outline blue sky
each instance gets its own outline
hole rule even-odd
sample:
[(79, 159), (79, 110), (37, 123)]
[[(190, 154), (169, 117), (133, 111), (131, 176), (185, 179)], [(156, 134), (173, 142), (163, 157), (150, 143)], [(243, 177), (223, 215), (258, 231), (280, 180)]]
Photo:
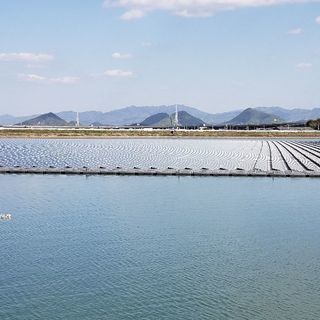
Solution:
[(312, 108), (320, 105), (320, 1), (276, 0), (119, 0), (109, 1), (97, 0), (85, 1), (2, 0), (0, 6), (0, 114), (8, 113), (19, 115), (52, 111), (71, 110), (79, 111), (90, 110), (106, 111), (129, 105), (155, 105), (180, 103), (196, 107), (209, 112), (222, 112), (242, 107), (273, 106)]

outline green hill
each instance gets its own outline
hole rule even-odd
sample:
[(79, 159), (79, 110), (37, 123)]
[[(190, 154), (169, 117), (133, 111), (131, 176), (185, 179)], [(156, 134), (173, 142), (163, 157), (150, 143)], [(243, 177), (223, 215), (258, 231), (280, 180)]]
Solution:
[[(165, 113), (158, 113), (147, 118), (139, 124), (143, 126), (158, 127), (171, 127), (175, 125), (175, 113), (174, 113), (169, 116), (169, 114)], [(180, 111), (179, 110), (178, 115), (179, 126), (184, 127), (198, 127), (203, 125), (204, 121), (200, 119), (193, 116), (187, 112), (185, 111)]]
[(169, 118), (169, 114), (165, 113), (158, 113), (154, 115), (152, 115), (140, 123), (140, 125), (145, 126), (151, 126), (163, 122), (161, 121), (165, 121)]
[(277, 116), (273, 114), (271, 114), (251, 108), (247, 108), (249, 109), (246, 109), (237, 116), (231, 120), (227, 122), (226, 123), (226, 124), (237, 125), (243, 125), (256, 124), (254, 125), (268, 124), (279, 123), (284, 122), (284, 120)]
[[(179, 125), (182, 126), (195, 126), (200, 127), (198, 126), (202, 126), (206, 123), (204, 121), (198, 118), (193, 116), (187, 112), (185, 111), (179, 111), (178, 114)], [(174, 123), (175, 114), (173, 114), (172, 113), (171, 118)]]
[(39, 116), (29, 120), (27, 120), (21, 123), (19, 123), (19, 125), (32, 126), (67, 126), (68, 124), (68, 122), (62, 119), (53, 113), (51, 112), (49, 113), (43, 114)]

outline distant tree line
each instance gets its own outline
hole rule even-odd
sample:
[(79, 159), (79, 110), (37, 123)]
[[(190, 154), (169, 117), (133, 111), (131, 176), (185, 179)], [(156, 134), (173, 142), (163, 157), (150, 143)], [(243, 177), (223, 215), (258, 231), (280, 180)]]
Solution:
[(313, 128), (315, 130), (320, 130), (320, 117), (319, 119), (313, 120), (309, 120), (306, 125), (309, 127)]

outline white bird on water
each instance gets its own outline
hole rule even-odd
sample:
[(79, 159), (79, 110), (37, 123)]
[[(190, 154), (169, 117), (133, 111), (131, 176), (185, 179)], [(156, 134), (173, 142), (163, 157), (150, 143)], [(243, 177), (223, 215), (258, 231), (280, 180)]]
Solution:
[(11, 220), (11, 214), (0, 214), (0, 220), (4, 221)]

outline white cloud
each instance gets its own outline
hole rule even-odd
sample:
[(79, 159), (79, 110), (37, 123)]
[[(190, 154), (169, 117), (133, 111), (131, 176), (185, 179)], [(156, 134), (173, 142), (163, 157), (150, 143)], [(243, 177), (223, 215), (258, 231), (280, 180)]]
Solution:
[(298, 63), (296, 66), (297, 68), (302, 69), (307, 69), (312, 68), (313, 64), (312, 66), (312, 63), (306, 62), (301, 62), (303, 63)]
[(79, 81), (80, 79), (77, 77), (73, 77), (69, 76), (53, 78), (47, 77), (42, 76), (34, 74), (19, 74), (18, 77), (21, 81), (32, 82), (38, 83), (53, 84), (73, 84)]
[(119, 77), (126, 78), (134, 76), (132, 71), (128, 71), (117, 69), (109, 69), (111, 70), (107, 70), (103, 73), (107, 76), (112, 77)]
[(288, 31), (288, 34), (293, 35), (298, 35), (302, 34), (303, 30), (300, 28), (294, 28), (296, 29), (292, 29)]
[(47, 62), (53, 60), (54, 58), (53, 56), (49, 54), (37, 53), (38, 54), (32, 53), (22, 52), (20, 53), (0, 53), (0, 61), (10, 62), (14, 62), (16, 61), (21, 62), (38, 63), (43, 62)]
[(52, 78), (48, 78), (49, 83), (68, 84), (74, 84), (80, 80), (80, 78), (78, 77), (66, 76), (64, 77)]
[(184, 17), (208, 17), (219, 11), (230, 10), (249, 7), (256, 7), (271, 6), (285, 4), (295, 4), (313, 2), (320, 2), (320, 0), (104, 0), (104, 7), (117, 7), (124, 8), (125, 11), (121, 17), (123, 19), (128, 20), (142, 18), (149, 12), (158, 10), (162, 11), (166, 11), (172, 14)]
[(135, 9), (134, 9), (126, 11), (124, 14), (121, 15), (121, 19), (126, 20), (138, 19), (144, 17), (146, 14), (147, 13), (143, 10)]
[(46, 78), (35, 74), (20, 74), (19, 73), (18, 78), (23, 81), (36, 82), (43, 82), (47, 79)]
[(320, 24), (320, 16), (318, 16), (315, 21), (316, 21), (316, 23)]
[(112, 54), (112, 58), (115, 59), (130, 59), (132, 57), (131, 54), (126, 53), (122, 53), (116, 52)]

